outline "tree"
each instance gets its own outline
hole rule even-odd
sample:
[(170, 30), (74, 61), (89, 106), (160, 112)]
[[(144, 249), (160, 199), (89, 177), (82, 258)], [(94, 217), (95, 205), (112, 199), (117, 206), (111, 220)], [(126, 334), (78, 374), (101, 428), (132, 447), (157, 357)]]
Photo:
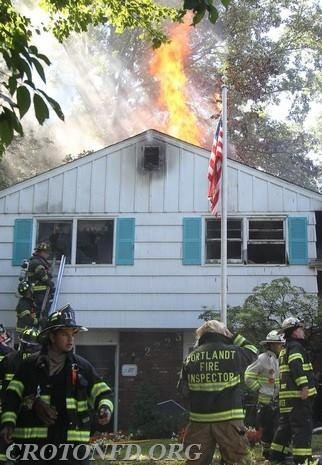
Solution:
[(259, 285), (254, 288), (252, 293), (241, 306), (231, 307), (227, 311), (229, 324), (233, 331), (239, 331), (252, 341), (257, 343), (264, 338), (270, 330), (279, 328), (283, 320), (289, 316), (294, 316), (304, 320), (305, 324), (310, 328), (316, 327), (320, 322), (322, 311), (321, 303), (317, 296), (308, 293), (301, 287), (292, 285), (288, 277), (273, 279), (270, 283), (264, 283)]
[(50, 61), (45, 55), (41, 54), (35, 46), (30, 43), (33, 31), (30, 20), (17, 12), (14, 8), (10, 0), (2, 0), (0, 7), (0, 51), (5, 65), (1, 72), (2, 79), (0, 85), (0, 155), (2, 155), (4, 148), (10, 144), (13, 138), (14, 134), (23, 135), (23, 129), (20, 121), (32, 105), (37, 119), (40, 125), (49, 117), (49, 106), (53, 109), (59, 118), (63, 119), (63, 114), (58, 103), (50, 97), (41, 89), (37, 87), (33, 81), (33, 72), (37, 74), (43, 82), (46, 82), (45, 74), (43, 65), (49, 65)]
[[(229, 138), (231, 143), (229, 156), (242, 162), (309, 188), (317, 189), (321, 172), (306, 155), (316, 149), (318, 140), (317, 135), (304, 129), (304, 121), (313, 102), (318, 99), (321, 91), (321, 63), (322, 47), (321, 4), (315, 0), (309, 1), (287, 0), (280, 2), (274, 1), (233, 0), (226, 12), (216, 23), (216, 41), (210, 32), (198, 28), (197, 33), (201, 37), (194, 51), (193, 71), (196, 77), (204, 76), (206, 81), (205, 89), (219, 95), (221, 84), (220, 77), (225, 74), (229, 86), (228, 103), (228, 124)], [(283, 106), (287, 101), (288, 107), (285, 120), (279, 119)]]
[[(262, 283), (254, 288), (251, 295), (240, 306), (228, 307), (227, 312), (227, 326), (234, 332), (239, 332), (252, 342), (256, 344), (265, 339), (266, 335), (273, 329), (280, 329), (282, 321), (289, 316), (295, 316), (304, 322), (308, 332), (308, 336), (311, 343), (311, 347), (316, 354), (320, 353), (322, 348), (321, 338), (322, 326), (322, 301), (315, 295), (309, 294), (301, 287), (293, 285), (288, 277), (284, 277), (275, 279), (268, 283)], [(200, 314), (198, 318), (206, 321), (210, 319), (220, 319), (220, 311), (212, 308), (208, 308), (204, 307), (204, 311)]]
[[(185, 68), (190, 94), (189, 105), (197, 116), (203, 138), (200, 145), (211, 146), (214, 120), (204, 118), (204, 107), (212, 100), (215, 93), (220, 94), (221, 82), (220, 78), (226, 69), (229, 87), (229, 114), (228, 129), (230, 157), (305, 187), (317, 190), (322, 170), (306, 155), (317, 150), (319, 134), (312, 131), (303, 131), (303, 124), (289, 120), (283, 121), (276, 119), (274, 114), (268, 112), (268, 107), (279, 100), (283, 94), (288, 94), (291, 102), (295, 86), (293, 76), (295, 72), (292, 51), (285, 46), (287, 30), (295, 31), (300, 12), (296, 9), (291, 21), (286, 21), (282, 6), (287, 4), (273, 1), (257, 1), (255, 10), (250, 0), (240, 0), (231, 3), (231, 7), (217, 21), (215, 28), (206, 21), (201, 22), (190, 34), (191, 53), (186, 59)], [(94, 75), (100, 76), (101, 85), (92, 85), (89, 77), (86, 83), (78, 88), (86, 107), (86, 119), (95, 121), (95, 128), (100, 128), (102, 139), (109, 142), (121, 139), (150, 127), (157, 127), (165, 114), (154, 106), (159, 97), (157, 83), (147, 71), (152, 50), (143, 42), (139, 41), (139, 32), (127, 30), (121, 36), (105, 26), (90, 30), (83, 43), (68, 41), (66, 47), (81, 76), (87, 76), (86, 69), (95, 70)], [(297, 82), (299, 95), (314, 98), (318, 85), (319, 65), (311, 61), (301, 63), (302, 86)], [(269, 72), (260, 59), (265, 49), (267, 30), (271, 37), (269, 43), (274, 57), (273, 45), (280, 49), (278, 60), (284, 65), (279, 67), (279, 74)], [(297, 39), (300, 54), (306, 46), (312, 48), (312, 57), (319, 57), (319, 40), (307, 42), (304, 32)], [(312, 1), (311, 8), (302, 12), (307, 29), (316, 30), (317, 12)], [(280, 45), (273, 38), (280, 28), (285, 32), (285, 37), (279, 36)], [(293, 68), (293, 72), (288, 79), (284, 76), (284, 70)], [(307, 109), (298, 111), (298, 117), (305, 118)], [(110, 109), (106, 125), (106, 107)], [(315, 66), (314, 79), (309, 79)], [(255, 67), (255, 56), (259, 57)], [(253, 66), (248, 66), (252, 58)], [(283, 78), (283, 87), (279, 84)], [(244, 84), (240, 83), (240, 75)]]
[(54, 167), (57, 165), (57, 158), (53, 141), (48, 137), (39, 138), (38, 134), (33, 130), (27, 129), (24, 137), (20, 136), (14, 136), (12, 142), (6, 151), (4, 156), (0, 163), (0, 189), (7, 187), (15, 182), (19, 182), (27, 178), (38, 174)]
[[(41, 34), (41, 29), (33, 27), (29, 18), (19, 13), (11, 0), (2, 0), (0, 8), (0, 52), (3, 58), (5, 66), (2, 71), (2, 80), (0, 84), (0, 159), (5, 149), (11, 142), (15, 134), (24, 135), (21, 120), (26, 113), (33, 107), (37, 121), (41, 125), (50, 117), (49, 110), (53, 110), (59, 118), (63, 120), (64, 116), (60, 105), (43, 90), (36, 86), (34, 80), (35, 73), (46, 83), (44, 65), (50, 66), (50, 61), (48, 57), (40, 52), (31, 42), (33, 33)], [(50, 28), (58, 40), (63, 41), (73, 32), (86, 31), (89, 25), (94, 26), (107, 23), (119, 33), (123, 33), (127, 29), (137, 29), (141, 31), (141, 38), (149, 40), (154, 47), (158, 47), (168, 39), (163, 28), (164, 20), (180, 21), (187, 10), (191, 9), (194, 13), (193, 23), (197, 24), (208, 11), (209, 20), (214, 23), (218, 15), (218, 11), (213, 4), (213, 0), (185, 0), (182, 9), (178, 9), (159, 5), (153, 0), (134, 0), (124, 3), (113, 0), (99, 0), (95, 3), (84, 0), (44, 0), (43, 4), (50, 14), (51, 20)], [(231, 0), (221, 0), (222, 5), (227, 6)]]
[[(199, 22), (198, 27), (191, 29), (190, 39), (192, 51), (185, 64), (190, 94), (189, 105), (197, 116), (203, 138), (201, 145), (211, 147), (214, 121), (207, 116), (212, 111), (217, 116), (219, 111), (211, 101), (219, 100), (221, 88), (221, 77), (224, 73), (228, 78), (228, 117), (229, 156), (244, 163), (308, 188), (316, 190), (321, 186), (321, 167), (313, 163), (309, 155), (319, 153), (321, 145), (321, 130), (304, 129), (303, 121), (321, 88), (321, 8), (317, 0), (284, 0), (280, 3), (273, 0), (232, 0), (225, 13), (220, 15), (214, 27), (208, 20), (204, 10), (205, 20)], [(65, 49), (81, 80), (70, 83), (76, 96), (73, 106), (76, 123), (86, 120), (87, 126), (101, 145), (109, 144), (146, 129), (148, 122), (152, 123), (149, 127), (156, 127), (166, 114), (155, 110), (153, 103), (158, 99), (157, 84), (146, 70), (152, 50), (148, 42), (142, 40), (142, 29), (125, 29), (121, 34), (113, 27), (107, 23), (89, 29), (87, 34), (75, 34), (64, 40)], [(166, 3), (195, 8), (194, 20), (202, 17), (198, 13), (198, 5), (208, 5), (210, 1), (192, 0), (188, 2), (170, 0)], [(290, 106), (287, 119), (279, 120), (279, 103), (287, 100)], [(55, 70), (58, 81), (63, 65), (56, 57), (51, 68)], [(66, 119), (72, 119), (74, 115), (69, 115), (65, 104)], [(268, 110), (274, 105), (276, 109), (275, 114)], [(97, 78), (94, 85), (91, 79), (93, 75)], [(80, 104), (76, 110), (75, 100)]]

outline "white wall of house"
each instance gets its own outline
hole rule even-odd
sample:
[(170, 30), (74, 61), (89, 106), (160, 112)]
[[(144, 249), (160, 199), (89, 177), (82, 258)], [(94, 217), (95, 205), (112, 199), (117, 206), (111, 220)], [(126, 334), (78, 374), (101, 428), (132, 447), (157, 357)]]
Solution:
[[(201, 217), (204, 238), (205, 219), (210, 217), (207, 198), (207, 171), (209, 155), (207, 151), (154, 131), (144, 133), (32, 178), (0, 192), (0, 322), (12, 328), (15, 324), (16, 290), (20, 268), (12, 265), (14, 223), (17, 218), (34, 218), (33, 241), (35, 245), (37, 221), (47, 219), (96, 219), (135, 218), (135, 241), (134, 264), (126, 266), (106, 265), (75, 265), (75, 245), (72, 254), (72, 264), (66, 265), (59, 303), (69, 302), (76, 310), (81, 323), (91, 328), (195, 328), (200, 322), (198, 316), (205, 306), (219, 308), (220, 278), (220, 264), (205, 264), (205, 245), (202, 246), (202, 262), (200, 266), (182, 264), (183, 217)], [(315, 211), (322, 210), (322, 196), (233, 161), (228, 161), (228, 216), (237, 218), (264, 217), (286, 219), (290, 216), (306, 217), (308, 222), (308, 258), (316, 258)], [(317, 293), (316, 271), (307, 265), (245, 265), (236, 263), (228, 265), (228, 305), (241, 304), (256, 285), (287, 275), (294, 285), (302, 286), (307, 292)], [(164, 167), (158, 171), (149, 172), (142, 169), (142, 147), (148, 144), (159, 144), (165, 156)]]

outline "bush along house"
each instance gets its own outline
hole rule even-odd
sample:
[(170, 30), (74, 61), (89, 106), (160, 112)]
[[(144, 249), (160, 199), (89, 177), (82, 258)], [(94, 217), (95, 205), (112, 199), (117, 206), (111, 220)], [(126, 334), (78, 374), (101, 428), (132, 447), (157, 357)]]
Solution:
[[(157, 402), (177, 401), (176, 386), (177, 376), (182, 360), (193, 344), (194, 330), (202, 323), (198, 317), (205, 307), (219, 309), (220, 289), (220, 221), (209, 213), (207, 190), (208, 151), (153, 130), (149, 130), (130, 138), (7, 188), (0, 192), (0, 298), (1, 323), (10, 329), (15, 327), (16, 290), (22, 261), (30, 256), (36, 244), (41, 241), (50, 243), (56, 274), (62, 254), (66, 260), (58, 306), (68, 303), (75, 309), (78, 323), (90, 328), (89, 332), (77, 336), (76, 351), (93, 362), (100, 373), (114, 388), (116, 399), (114, 429), (129, 428), (133, 406), (144, 385), (153, 386)], [(293, 285), (301, 286), (311, 294), (322, 293), (322, 195), (228, 159), (228, 212), (227, 237), (228, 279), (227, 303), (232, 306), (242, 304), (255, 286), (283, 276), (289, 277)]]

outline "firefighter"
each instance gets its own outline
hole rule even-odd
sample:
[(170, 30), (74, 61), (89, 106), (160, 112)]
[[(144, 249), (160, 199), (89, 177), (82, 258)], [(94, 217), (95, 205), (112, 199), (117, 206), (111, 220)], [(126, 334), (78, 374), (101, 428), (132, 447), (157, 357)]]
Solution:
[(303, 324), (297, 317), (289, 317), (283, 321), (281, 331), (285, 336), (285, 346), (281, 351), (279, 357), (280, 383), (279, 402), (280, 416), (278, 426), (271, 445), (270, 455), (272, 463), (281, 463), (291, 452), (295, 464), (309, 463), (311, 459), (312, 453), (311, 445), (313, 424), (312, 415), (312, 410), (313, 400), (316, 395), (315, 381), (313, 371), (308, 352), (305, 346), (305, 333)]
[[(19, 448), (17, 463), (24, 463), (24, 456), (28, 451), (32, 443), (37, 460), (44, 458), (47, 463), (58, 465), (63, 456), (67, 459), (69, 464), (88, 463), (86, 456), (86, 445), (89, 441), (90, 429), (90, 412), (93, 407), (99, 414), (101, 424), (107, 424), (110, 420), (113, 409), (110, 387), (101, 380), (93, 366), (85, 359), (73, 353), (74, 339), (75, 334), (86, 329), (76, 323), (74, 310), (68, 304), (49, 316), (46, 327), (40, 332), (41, 351), (23, 361), (17, 373), (7, 387), (3, 410), (1, 435), (8, 444), (13, 439)], [(83, 455), (83, 460), (79, 459)]]
[(184, 440), (184, 450), (190, 446), (189, 455), (192, 459), (187, 459), (186, 464), (208, 465), (213, 455), (216, 445), (219, 447), (223, 462), (230, 465), (235, 464), (241, 464), (246, 459), (248, 442), (245, 433), (246, 432), (243, 421), (244, 415), (242, 404), (241, 377), (246, 368), (257, 356), (257, 349), (241, 335), (233, 335), (223, 323), (216, 320), (211, 320), (204, 323), (196, 332), (196, 343), (195, 348), (186, 358), (183, 364), (177, 388), (181, 394), (189, 400), (190, 406), (189, 424), (186, 429)]
[(32, 288), (34, 299), (37, 306), (37, 319), (47, 318), (49, 306), (53, 296), (54, 290), (54, 284), (52, 280), (51, 266), (48, 260), (49, 254), (49, 245), (44, 242), (40, 242), (36, 247), (33, 254), (30, 258), (27, 273), (28, 281)]
[[(37, 339), (38, 339), (39, 331), (33, 328), (27, 328), (21, 332), (18, 350), (8, 353), (4, 358), (0, 364), (0, 377), (2, 381), (1, 402), (2, 403), (4, 399), (6, 389), (9, 383), (13, 378), (15, 374), (18, 370), (23, 360), (30, 356), (33, 353), (40, 349), (40, 345)], [(0, 464), (7, 462), (6, 453), (8, 445), (1, 437), (0, 439)]]
[(7, 330), (6, 330), (2, 324), (0, 324), (0, 363), (4, 357), (10, 352), (14, 350), (7, 344), (11, 341), (11, 337)]
[(279, 373), (279, 368), (278, 357), (284, 343), (284, 337), (276, 330), (272, 330), (267, 335), (265, 339), (259, 343), (265, 348), (265, 352), (261, 353), (257, 359), (252, 364), (248, 366), (245, 372), (245, 383), (251, 391), (256, 392), (258, 396), (258, 402), (256, 420), (256, 427), (260, 433), (262, 446), (262, 451), (264, 459), (269, 459), (270, 446), (272, 441), (274, 432), (277, 426), (279, 414), (278, 409)]
[(39, 330), (35, 328), (26, 328), (21, 332), (17, 351), (10, 351), (3, 359), (0, 364), (0, 376), (3, 381), (2, 384), (2, 393), (4, 393), (9, 383), (18, 369), (22, 360), (23, 360), (36, 351), (40, 350), (40, 345), (38, 341)]
[[(10, 353), (14, 351), (14, 349), (7, 344), (11, 341), (11, 337), (7, 330), (6, 330), (2, 324), (0, 324), (0, 364), (1, 364), (4, 358)], [(0, 394), (2, 391), (2, 377), (0, 377)], [(0, 413), (1, 411), (1, 401), (0, 403)]]
[(25, 328), (38, 328), (37, 308), (36, 304), (34, 300), (31, 285), (26, 281), (21, 281), (18, 286), (18, 292), (21, 296), (16, 307), (16, 315), (17, 319), (16, 326), (16, 331), (19, 336)]

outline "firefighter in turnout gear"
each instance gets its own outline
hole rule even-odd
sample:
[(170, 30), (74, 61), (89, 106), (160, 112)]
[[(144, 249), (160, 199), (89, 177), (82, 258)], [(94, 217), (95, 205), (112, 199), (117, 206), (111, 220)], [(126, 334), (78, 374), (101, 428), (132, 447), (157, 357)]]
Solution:
[(313, 424), (312, 417), (312, 410), (313, 400), (316, 395), (315, 381), (313, 371), (308, 352), (305, 347), (305, 335), (303, 323), (297, 318), (293, 317), (288, 317), (282, 324), (281, 332), (285, 334), (285, 347), (281, 351), (279, 357), (280, 383), (279, 401), (280, 415), (278, 426), (271, 445), (271, 461), (274, 463), (282, 463), (285, 458), (291, 453), (295, 464), (310, 463), (312, 452), (311, 445)]
[(241, 378), (246, 368), (257, 356), (257, 349), (241, 335), (233, 335), (222, 322), (211, 320), (204, 323), (196, 332), (197, 339), (195, 349), (185, 358), (177, 387), (180, 393), (189, 400), (190, 406), (189, 424), (186, 429), (184, 440), (184, 448), (191, 446), (189, 455), (199, 457), (194, 460), (187, 460), (185, 464), (209, 465), (217, 444), (220, 450), (223, 462), (228, 465), (237, 464), (242, 464), (246, 458), (248, 442), (245, 434), (246, 430), (244, 426), (244, 413), (242, 403)]
[[(41, 349), (38, 341), (39, 331), (33, 328), (26, 328), (20, 335), (20, 339), (18, 349), (17, 351), (13, 351), (6, 355), (0, 364), (0, 377), (2, 381), (1, 402), (3, 402), (6, 389), (12, 379), (23, 361), (33, 353)], [(7, 460), (6, 455), (6, 451), (9, 445), (0, 437), (0, 463), (6, 463)]]
[(49, 245), (43, 242), (38, 244), (33, 254), (30, 258), (27, 272), (28, 282), (31, 285), (34, 299), (37, 306), (37, 318), (39, 319), (43, 317), (47, 318), (48, 311), (54, 291), (54, 284), (52, 280), (51, 266), (48, 260), (49, 254)]
[(94, 409), (98, 412), (101, 424), (106, 424), (110, 421), (113, 409), (113, 403), (111, 399), (111, 391), (108, 385), (101, 380), (93, 366), (85, 359), (73, 353), (74, 337), (76, 332), (87, 330), (76, 323), (74, 311), (69, 304), (48, 317), (47, 325), (41, 332), (39, 337), (42, 347), (40, 352), (33, 355), (23, 361), (18, 371), (7, 387), (2, 416), (2, 428), (0, 434), (7, 443), (13, 440), (20, 451), (16, 461), (23, 464), (31, 444), (38, 446), (34, 453), (38, 460), (42, 463), (41, 457), (45, 457), (46, 463), (58, 465), (63, 456), (69, 465), (80, 463), (87, 464), (86, 452), (90, 434), (90, 412)]
[(11, 341), (11, 338), (9, 334), (2, 324), (0, 324), (0, 363), (4, 357), (10, 352), (14, 350), (7, 344)]
[(16, 331), (19, 336), (25, 328), (29, 328), (38, 327), (37, 308), (36, 304), (33, 298), (32, 289), (30, 284), (26, 281), (21, 281), (18, 286), (18, 291), (21, 296), (16, 307), (16, 317), (17, 315)]
[[(0, 364), (1, 364), (3, 360), (9, 353), (14, 352), (14, 349), (7, 345), (11, 340), (11, 338), (9, 334), (2, 324), (0, 324)], [(2, 378), (0, 378), (0, 394), (2, 390)], [(0, 412), (1, 410), (1, 403), (0, 405)]]
[(13, 351), (7, 354), (1, 362), (0, 365), (0, 376), (3, 381), (2, 384), (2, 393), (4, 394), (9, 383), (12, 379), (17, 371), (22, 361), (28, 357), (33, 353), (40, 350), (40, 345), (38, 341), (39, 330), (32, 328), (25, 328), (25, 330), (21, 332), (17, 351)]
[(263, 454), (264, 458), (269, 459), (270, 446), (272, 441), (274, 432), (277, 426), (279, 416), (278, 407), (279, 375), (279, 366), (278, 357), (284, 343), (284, 337), (276, 330), (272, 330), (267, 335), (265, 339), (259, 343), (265, 348), (265, 352), (261, 353), (257, 359), (252, 364), (248, 366), (245, 372), (245, 383), (250, 390), (258, 394), (258, 404), (256, 420), (256, 427), (260, 433), (263, 450)]

